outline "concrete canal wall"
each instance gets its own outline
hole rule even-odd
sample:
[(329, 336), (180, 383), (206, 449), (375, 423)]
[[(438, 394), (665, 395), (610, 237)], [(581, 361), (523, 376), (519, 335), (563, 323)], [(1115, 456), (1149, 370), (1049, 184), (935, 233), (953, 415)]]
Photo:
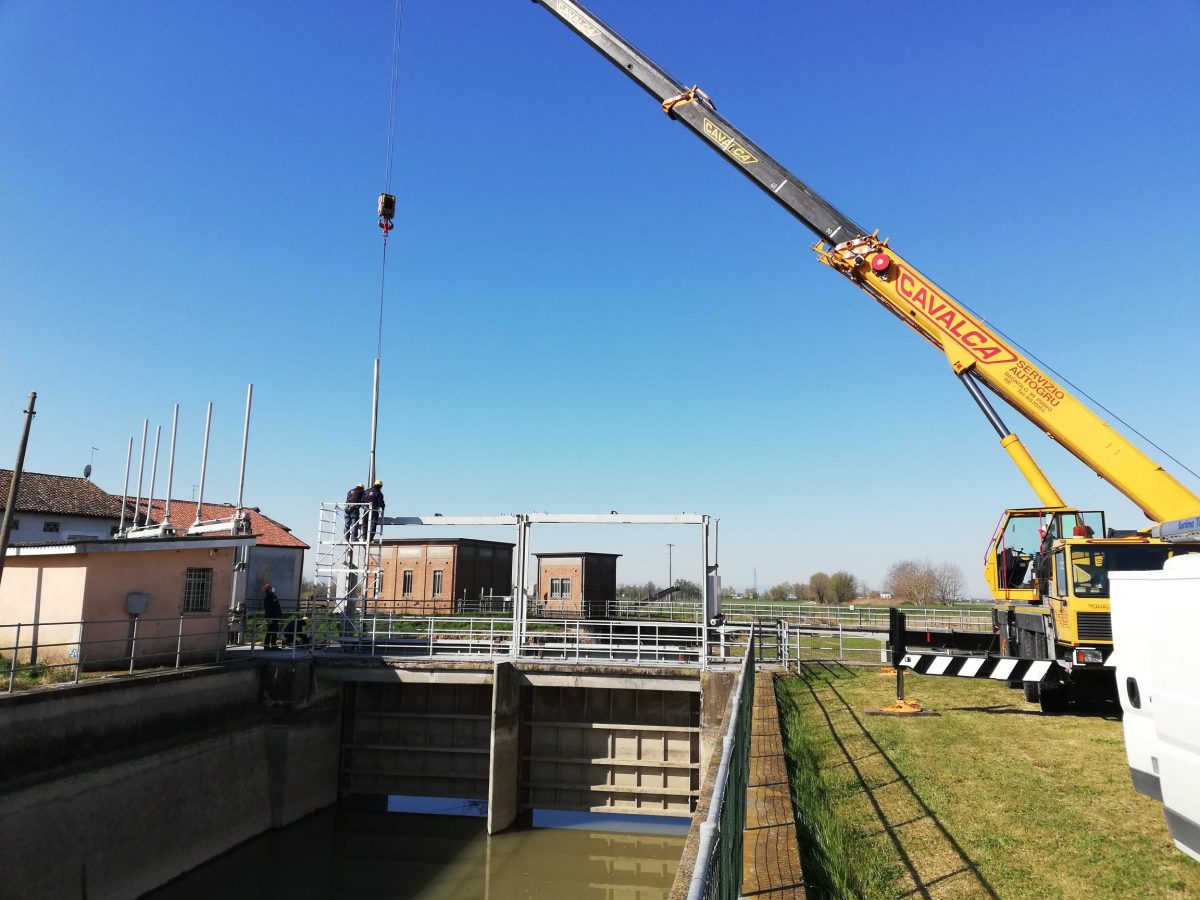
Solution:
[(215, 667), (83, 684), (0, 697), (0, 820), (7, 825), (0, 846), (1, 895), (33, 900), (132, 898), (272, 827), (287, 824), (335, 801), (341, 697), (340, 686), (323, 687), (314, 678), (310, 662), (290, 665)]
[(719, 743), (732, 674), (683, 669), (509, 663), (403, 663), (303, 659), (272, 662), (257, 660), (57, 687), (0, 697), (0, 818), (8, 827), (0, 848), (0, 894), (34, 900), (134, 898), (258, 834), (293, 822), (350, 795), (380, 798), (393, 794), (459, 798), (488, 803), (490, 834), (506, 829), (524, 810), (548, 808), (691, 817), (703, 792), (701, 774)]

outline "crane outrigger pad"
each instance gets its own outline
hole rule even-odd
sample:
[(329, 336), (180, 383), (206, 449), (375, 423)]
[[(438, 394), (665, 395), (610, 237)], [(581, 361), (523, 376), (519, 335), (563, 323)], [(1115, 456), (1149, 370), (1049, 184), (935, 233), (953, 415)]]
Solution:
[(976, 678), (989, 678), (1002, 681), (1019, 681), (1037, 683), (1056, 682), (1062, 679), (1063, 667), (1053, 660), (1031, 660), (1008, 657), (913, 653), (906, 653), (899, 664), (919, 674)]

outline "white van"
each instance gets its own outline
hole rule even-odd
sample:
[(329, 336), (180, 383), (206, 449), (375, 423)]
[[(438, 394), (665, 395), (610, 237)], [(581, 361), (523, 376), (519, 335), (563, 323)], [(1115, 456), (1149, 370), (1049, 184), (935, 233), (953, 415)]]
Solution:
[(1134, 788), (1163, 802), (1167, 825), (1177, 847), (1200, 862), (1200, 652), (1193, 648), (1200, 633), (1200, 553), (1179, 555), (1168, 560), (1161, 571), (1110, 572), (1114, 657), (1119, 694), (1123, 710), (1126, 751)]

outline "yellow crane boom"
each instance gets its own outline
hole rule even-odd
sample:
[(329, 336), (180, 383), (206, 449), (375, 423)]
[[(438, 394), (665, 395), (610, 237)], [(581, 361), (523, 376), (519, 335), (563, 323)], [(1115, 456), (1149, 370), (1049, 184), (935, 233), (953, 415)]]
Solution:
[[(876, 236), (862, 236), (831, 247), (818, 243), (819, 260), (847, 277), (895, 315), (944, 352), (953, 371), (960, 376), (973, 376), (1136, 504), (1151, 521), (1162, 522), (1196, 514), (1200, 509), (1199, 498), (1017, 350)], [(1036, 467), (1026, 453), (1016, 464), (1034, 483), (1028, 466)], [(1042, 498), (1046, 506), (1061, 506), (1063, 501), (1049, 502)]]
[(819, 237), (819, 259), (844, 275), (946, 354), (951, 366), (1000, 433), (1001, 442), (1046, 507), (1063, 507), (1063, 502), (1016, 437), (1007, 430), (974, 383), (981, 382), (1141, 508), (1152, 521), (1159, 522), (1200, 515), (1199, 498), (954, 299), (872, 233), (868, 233), (775, 160), (718, 113), (710, 97), (697, 87), (685, 87), (576, 0), (535, 0), (656, 99), (666, 114), (679, 121)]

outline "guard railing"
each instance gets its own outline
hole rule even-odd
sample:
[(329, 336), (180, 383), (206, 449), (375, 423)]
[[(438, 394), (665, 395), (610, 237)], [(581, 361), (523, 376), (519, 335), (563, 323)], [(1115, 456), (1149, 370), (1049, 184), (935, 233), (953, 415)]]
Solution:
[(735, 900), (739, 897), (743, 871), (743, 852), (751, 731), (753, 712), (756, 655), (753, 631), (747, 644), (730, 702), (730, 719), (722, 741), (720, 763), (714, 782), (707, 816), (699, 825), (699, 838), (695, 865), (689, 885), (688, 900)]
[(0, 672), (10, 693), (14, 688), (50, 683), (80, 682), (87, 673), (132, 674), (138, 669), (175, 668), (221, 660), (226, 653), (229, 635), (229, 623), (227, 614), (186, 613), (171, 617), (127, 616), (119, 619), (75, 621), (45, 621), (0, 625)]
[[(785, 601), (772, 602), (727, 600), (721, 605), (727, 621), (750, 621), (782, 619), (793, 625), (813, 627), (840, 627), (844, 629), (875, 630), (886, 632), (889, 626), (889, 607), (811, 604)], [(905, 608), (908, 624), (913, 630), (928, 629), (942, 631), (990, 631), (992, 627), (991, 611), (986, 609), (963, 609), (928, 607)]]

